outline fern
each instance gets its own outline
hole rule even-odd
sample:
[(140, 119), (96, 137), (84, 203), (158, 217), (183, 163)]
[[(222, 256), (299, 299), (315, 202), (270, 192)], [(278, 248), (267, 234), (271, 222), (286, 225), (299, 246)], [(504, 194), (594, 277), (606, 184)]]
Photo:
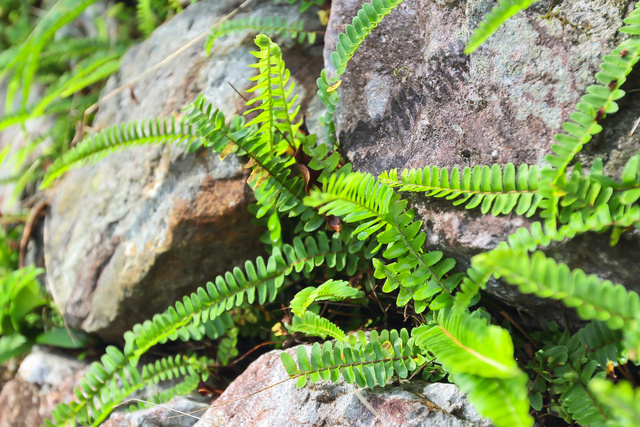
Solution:
[(291, 4), (300, 3), (300, 12), (304, 12), (313, 6), (322, 6), (325, 2), (325, 0), (275, 0), (276, 4), (283, 1), (287, 1), (288, 4)]
[(302, 203), (305, 192), (305, 182), (298, 177), (290, 177), (290, 171), (287, 160), (274, 156), (272, 151), (268, 149), (268, 144), (253, 132), (251, 128), (243, 126), (241, 119), (233, 120), (229, 129), (225, 127), (223, 114), (209, 106), (203, 96), (199, 98), (189, 106), (187, 120), (194, 126), (196, 134), (201, 136), (205, 141), (205, 146), (211, 147), (215, 152), (222, 152), (222, 157), (234, 152), (248, 155), (250, 159), (249, 166), (253, 168), (253, 172), (248, 181), (253, 188), (259, 204), (269, 208), (274, 204), (279, 212), (287, 213), (291, 217), (299, 216), (304, 224), (305, 231), (313, 231), (322, 225), (325, 221), (314, 210), (307, 207)]
[(632, 427), (640, 425), (640, 388), (634, 388), (628, 381), (621, 381), (615, 385), (610, 382), (603, 379), (593, 379), (589, 384), (589, 388), (602, 403), (608, 407), (615, 420), (615, 423), (608, 424), (623, 427)]
[(344, 31), (338, 35), (338, 41), (335, 51), (331, 53), (330, 57), (335, 70), (335, 76), (330, 79), (324, 69), (317, 81), (318, 91), (318, 97), (327, 109), (325, 116), (320, 118), (320, 123), (326, 130), (329, 146), (335, 145), (335, 127), (333, 121), (333, 115), (339, 99), (336, 90), (341, 81), (340, 77), (345, 71), (350, 60), (364, 41), (383, 19), (387, 15), (403, 2), (403, 0), (372, 0), (372, 3), (365, 3), (353, 19), (351, 24), (347, 25)]
[[(260, 52), (252, 52), (259, 60), (257, 64), (251, 66), (259, 69), (259, 75), (249, 79), (256, 82), (255, 86), (247, 90), (247, 92), (257, 92), (258, 96), (246, 102), (247, 106), (257, 105), (244, 113), (248, 114), (254, 112), (259, 112), (256, 117), (246, 124), (249, 127), (257, 123), (258, 127), (257, 133), (266, 144), (266, 150), (275, 150), (276, 155), (282, 155), (286, 150), (296, 149), (299, 144), (296, 139), (302, 120), (295, 119), (301, 106), (293, 107), (298, 95), (291, 97), (295, 86), (294, 82), (289, 82), (290, 73), (283, 62), (281, 48), (266, 35), (260, 34), (255, 39), (255, 43), (260, 48)], [(277, 144), (277, 131), (281, 134), (284, 140), (281, 144)]]
[(179, 338), (183, 340), (193, 339), (200, 340), (208, 332), (204, 327), (214, 321), (223, 322), (217, 326), (219, 336), (227, 327), (225, 317), (218, 318), (233, 308), (241, 305), (246, 301), (249, 305), (256, 301), (261, 305), (268, 301), (273, 301), (279, 289), (285, 283), (285, 278), (294, 272), (309, 271), (324, 262), (330, 267), (340, 270), (346, 269), (348, 274), (355, 272), (358, 256), (348, 253), (361, 246), (357, 242), (345, 248), (339, 238), (329, 239), (321, 232), (316, 239), (309, 237), (304, 241), (295, 237), (293, 244), (273, 248), (272, 254), (266, 262), (260, 256), (255, 263), (246, 261), (244, 272), (237, 267), (223, 276), (219, 276), (212, 282), (178, 302), (163, 313), (154, 316), (153, 320), (136, 325), (131, 331), (125, 333), (125, 354), (135, 364), (138, 358), (154, 345)]
[(454, 200), (454, 205), (466, 204), (467, 210), (480, 206), (483, 214), (491, 211), (492, 215), (508, 214), (515, 210), (518, 215), (524, 215), (528, 217), (534, 214), (541, 197), (537, 192), (539, 185), (539, 174), (537, 166), (519, 165), (517, 172), (513, 163), (508, 163), (503, 170), (496, 164), (491, 167), (485, 166), (465, 167), (462, 172), (455, 166), (449, 174), (446, 168), (431, 167), (427, 166), (423, 169), (404, 170), (399, 178), (395, 169), (381, 174), (379, 178), (381, 182), (393, 187), (399, 187), (399, 191), (424, 192), (429, 196), (438, 197), (445, 197), (449, 200)]
[(52, 40), (59, 29), (76, 18), (84, 10), (97, 0), (59, 0), (39, 22), (36, 27), (12, 59), (0, 73), (0, 79), (11, 71), (12, 76), (8, 84), (5, 106), (5, 111), (10, 112), (18, 89), (22, 86), (22, 99), (20, 107), (24, 108), (28, 99), (33, 80), (39, 66), (39, 55)]
[(617, 112), (619, 107), (616, 101), (626, 94), (620, 88), (625, 82), (628, 75), (640, 57), (640, 27), (636, 24), (640, 23), (640, 8), (636, 8), (624, 21), (627, 25), (619, 30), (632, 36), (623, 42), (608, 55), (603, 56), (603, 62), (600, 66), (601, 71), (595, 76), (600, 85), (592, 85), (587, 88), (587, 93), (577, 105), (577, 111), (571, 114), (572, 121), (565, 122), (562, 126), (567, 133), (554, 136), (557, 142), (550, 147), (554, 154), (545, 157), (552, 167), (543, 170), (542, 175), (550, 180), (552, 186), (558, 183), (572, 160), (593, 135), (601, 132), (602, 128), (599, 122), (605, 115)]
[(480, 313), (456, 312), (445, 308), (437, 313), (432, 324), (420, 326), (412, 331), (412, 335), (416, 340), (416, 344), (426, 351), (433, 353), (451, 375), (452, 380), (465, 392), (469, 394), (469, 398), (481, 414), (490, 418), (497, 426), (530, 426), (534, 422), (528, 414), (529, 405), (526, 386), (527, 377), (518, 367), (513, 357), (514, 350), (510, 335), (507, 331), (497, 326), (489, 325), (480, 317)]
[(318, 315), (310, 311), (306, 311), (303, 315), (299, 316), (297, 315), (293, 317), (292, 324), (288, 332), (301, 332), (309, 336), (319, 336), (324, 340), (328, 335), (339, 341), (346, 341), (346, 335), (339, 327), (329, 320)]
[(226, 35), (230, 33), (248, 30), (252, 30), (275, 35), (284, 34), (292, 38), (297, 39), (298, 43), (302, 43), (306, 41), (309, 44), (314, 44), (316, 37), (316, 32), (308, 31), (304, 31), (304, 20), (296, 21), (288, 21), (281, 17), (255, 17), (231, 19), (224, 22), (211, 28), (206, 40), (205, 45), (206, 54), (209, 55), (215, 41), (218, 37)]
[[(166, 358), (144, 366), (141, 373), (128, 363), (124, 355), (114, 347), (110, 345), (101, 359), (102, 363), (94, 362), (85, 376), (73, 390), (77, 401), (58, 404), (52, 413), (52, 420), (45, 420), (44, 426), (59, 426), (80, 424), (85, 425), (97, 426), (108, 417), (113, 408), (134, 392), (154, 383), (186, 375), (186, 383), (193, 390), (201, 378), (207, 379), (207, 367), (210, 362), (203, 358), (178, 356)], [(170, 400), (175, 392), (187, 391), (184, 385), (175, 389), (169, 390), (162, 395), (154, 396), (153, 401), (159, 403)]]
[(304, 316), (307, 309), (311, 304), (317, 301), (340, 301), (346, 299), (355, 299), (361, 297), (362, 293), (353, 287), (349, 286), (349, 282), (341, 280), (331, 280), (331, 278), (318, 287), (308, 287), (298, 292), (290, 302), (290, 307), (293, 313), (300, 317)]
[(158, 18), (153, 11), (151, 3), (152, 3), (152, 0), (138, 0), (136, 7), (136, 18), (138, 23), (138, 27), (145, 37), (148, 37), (158, 25)]
[(470, 54), (474, 51), (486, 40), (493, 34), (510, 18), (522, 10), (523, 10), (539, 0), (500, 0), (498, 4), (494, 7), (476, 29), (472, 35), (464, 51), (466, 54)]
[(525, 251), (500, 248), (488, 254), (480, 254), (471, 261), (492, 272), (497, 278), (502, 277), (509, 283), (518, 286), (522, 293), (533, 293), (542, 297), (562, 300), (567, 306), (575, 308), (579, 316), (586, 320), (598, 320), (606, 322), (607, 326), (613, 329), (624, 329), (628, 347), (635, 349), (640, 348), (640, 344), (635, 335), (640, 327), (640, 297), (635, 291), (628, 291), (621, 285), (615, 285), (608, 281), (601, 281), (594, 275), (587, 275), (580, 269), (570, 270), (566, 265), (557, 263), (540, 252), (536, 252), (530, 257)]
[(479, 414), (492, 420), (494, 425), (507, 427), (518, 426), (529, 427), (533, 424), (533, 420), (529, 414), (529, 402), (527, 396), (527, 377), (523, 374), (508, 379), (490, 378), (457, 372), (449, 374), (450, 380), (456, 384), (462, 392), (467, 394), (469, 400), (474, 406)]
[(302, 345), (297, 348), (297, 364), (293, 357), (285, 352), (281, 352), (281, 359), (290, 378), (296, 378), (298, 387), (304, 387), (307, 381), (316, 382), (323, 380), (339, 381), (341, 377), (349, 384), (356, 383), (361, 387), (373, 387), (377, 385), (384, 386), (395, 373), (401, 378), (407, 378), (409, 374), (417, 369), (425, 360), (404, 328), (400, 332), (383, 330), (378, 334), (375, 330), (371, 332), (368, 341), (361, 330), (358, 334), (358, 338), (351, 335), (348, 343), (338, 341), (335, 345), (330, 342), (325, 342), (322, 347), (317, 342), (312, 346), (310, 357)]
[(174, 117), (163, 119), (152, 119), (136, 121), (111, 126), (94, 135), (87, 137), (70, 150), (66, 152), (49, 167), (40, 187), (45, 188), (51, 185), (55, 179), (73, 167), (78, 167), (89, 161), (99, 159), (115, 151), (140, 145), (153, 144), (164, 144), (171, 143), (192, 145), (198, 140), (198, 136), (193, 133), (190, 127), (184, 119), (177, 123)]
[(415, 214), (413, 210), (404, 211), (408, 202), (399, 199), (392, 189), (381, 183), (370, 175), (356, 172), (348, 174), (335, 174), (325, 181), (322, 190), (312, 190), (310, 196), (305, 199), (306, 204), (319, 208), (320, 213), (338, 216), (345, 222), (356, 222), (360, 223), (353, 233), (360, 239), (366, 239), (375, 233), (378, 244), (377, 248), (386, 245), (386, 249), (382, 255), (388, 259), (396, 259), (398, 261), (387, 265), (376, 263), (376, 278), (389, 278), (384, 289), (391, 290), (397, 288), (390, 283), (403, 282), (397, 304), (406, 304), (406, 297), (414, 300), (416, 312), (420, 313), (428, 306), (433, 296), (439, 292), (444, 291), (438, 304), (448, 304), (451, 289), (457, 285), (461, 279), (460, 274), (443, 278), (455, 265), (455, 261), (450, 258), (442, 259), (442, 253), (438, 251), (423, 253), (422, 246), (426, 239), (426, 235), (420, 232), (421, 221), (413, 221)]

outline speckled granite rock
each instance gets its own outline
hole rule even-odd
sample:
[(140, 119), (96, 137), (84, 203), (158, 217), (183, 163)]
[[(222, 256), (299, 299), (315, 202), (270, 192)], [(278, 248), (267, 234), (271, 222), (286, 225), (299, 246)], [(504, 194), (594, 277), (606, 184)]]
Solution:
[(67, 402), (74, 398), (73, 388), (83, 377), (88, 367), (88, 363), (78, 361), (73, 358), (54, 352), (50, 352), (36, 346), (21, 364), (16, 377), (5, 384), (0, 393), (0, 427), (31, 427), (41, 425), (58, 403)]
[[(261, 230), (251, 225), (247, 206), (252, 200), (251, 190), (244, 184), (245, 176), (235, 157), (231, 156), (221, 163), (216, 156), (203, 151), (196, 155), (185, 154), (181, 147), (141, 147), (121, 153), (69, 173), (55, 187), (46, 229), (47, 270), (53, 296), (70, 325), (99, 335), (109, 341), (120, 340), (123, 332), (134, 324), (150, 317), (196, 287), (260, 253), (259, 237)], [(244, 104), (228, 83), (240, 90), (247, 88), (256, 70), (247, 66), (256, 60), (249, 52), (254, 49), (252, 33), (237, 33), (215, 43), (212, 56), (205, 57), (202, 40), (184, 51), (176, 58), (148, 74), (133, 85), (133, 97), (128, 90), (102, 104), (94, 124), (96, 129), (129, 120), (175, 114), (201, 93), (228, 115)], [(133, 48), (125, 55), (119, 72), (108, 81), (105, 94), (144, 72), (203, 32), (242, 2), (234, 0), (197, 2), (156, 30), (148, 40)], [(314, 56), (321, 54), (321, 46), (304, 50), (289, 40), (283, 43), (285, 57), (297, 81), (304, 109), (308, 103), (307, 95), (315, 94), (314, 78), (321, 63), (304, 68)], [(248, 10), (236, 16), (278, 16), (301, 19), (297, 6), (256, 0)], [(313, 22), (315, 16), (309, 15), (306, 20)]]
[[(197, 417), (203, 412), (194, 412), (202, 410), (209, 405), (206, 403), (194, 401), (184, 397), (178, 397), (160, 406), (156, 406), (148, 409), (125, 413), (120, 412), (112, 414), (102, 425), (104, 427), (153, 427), (157, 426), (168, 427), (189, 427), (194, 425), (198, 421)], [(183, 415), (175, 411), (179, 411), (185, 414), (191, 415)]]
[[(342, 381), (337, 383), (323, 382), (308, 385), (301, 389), (296, 388), (295, 381), (287, 381), (270, 388), (266, 388), (287, 379), (287, 375), (281, 362), (279, 350), (274, 350), (262, 356), (248, 367), (246, 371), (235, 380), (213, 404), (196, 425), (197, 427), (220, 426), (236, 427), (252, 426), (256, 427), (279, 426), (283, 427), (308, 425), (319, 426), (395, 426), (470, 427), (475, 426), (490, 427), (491, 423), (481, 418), (456, 386), (451, 384), (428, 384), (418, 380), (388, 387), (363, 390)], [(376, 415), (362, 403), (357, 394), (375, 410)], [(285, 350), (294, 356), (296, 348)], [(311, 346), (305, 346), (309, 353)]]
[[(377, 174), (384, 170), (422, 167), (432, 165), (451, 167), (513, 162), (541, 165), (562, 122), (567, 119), (586, 87), (593, 83), (601, 56), (622, 40), (617, 31), (634, 1), (590, 0), (540, 1), (527, 11), (513, 18), (482, 47), (470, 56), (464, 54), (463, 49), (471, 31), (496, 2), (489, 0), (448, 1), (415, 0), (405, 2), (389, 15), (363, 44), (350, 63), (339, 89), (340, 101), (335, 116), (337, 132), (345, 154), (357, 169)], [(448, 202), (407, 195), (423, 222), (429, 248), (443, 250), (466, 265), (473, 254), (493, 248), (519, 227), (528, 225), (531, 221), (514, 215), (498, 218), (454, 207)], [(585, 236), (549, 251), (562, 261), (639, 290), (640, 264), (636, 263), (640, 237), (627, 234), (616, 248), (609, 248), (606, 235)], [(640, 134), (626, 136), (640, 112), (638, 91), (629, 94), (621, 103), (621, 112), (606, 119), (604, 132), (587, 145), (580, 158), (588, 164), (597, 155), (604, 159), (606, 172), (617, 175), (628, 158), (640, 149)], [(337, 35), (351, 21), (363, 0), (334, 0), (332, 6), (325, 47), (325, 65), (330, 67), (329, 54), (335, 47)], [(511, 303), (540, 314), (562, 312), (560, 303), (520, 295), (516, 289), (494, 284), (488, 286), (494, 294)], [(631, 76), (624, 89), (637, 88), (637, 74)], [(555, 4), (547, 17), (551, 3)]]

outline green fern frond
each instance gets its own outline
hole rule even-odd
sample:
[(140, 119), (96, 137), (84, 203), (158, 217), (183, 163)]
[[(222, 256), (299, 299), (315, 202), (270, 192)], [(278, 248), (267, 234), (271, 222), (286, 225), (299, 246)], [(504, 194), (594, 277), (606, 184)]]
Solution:
[(20, 108), (25, 108), (30, 92), (34, 77), (40, 65), (39, 55), (53, 39), (57, 31), (65, 25), (77, 18), (77, 16), (96, 0), (59, 0), (38, 23), (36, 27), (11, 60), (0, 73), (0, 80), (8, 73), (13, 74), (8, 83), (5, 107), (5, 112), (11, 112), (16, 94), (21, 87), (22, 89)]
[(446, 168), (431, 167), (427, 166), (422, 169), (404, 170), (399, 178), (395, 169), (382, 173), (379, 177), (380, 181), (392, 187), (399, 187), (398, 191), (425, 192), (430, 197), (444, 197), (448, 200), (454, 200), (454, 205), (466, 204), (466, 209), (470, 209), (480, 206), (483, 215), (490, 211), (493, 215), (508, 214), (515, 210), (518, 215), (524, 215), (528, 217), (534, 214), (541, 197), (537, 192), (539, 185), (539, 173), (537, 167), (524, 164), (519, 166), (517, 172), (515, 167), (512, 163), (508, 163), (503, 170), (498, 165), (486, 166), (465, 167), (462, 172), (455, 166), (449, 174)]
[(416, 344), (424, 350), (434, 354), (443, 365), (446, 370), (450, 372), (473, 374), (478, 376), (496, 378), (511, 378), (522, 374), (516, 362), (513, 357), (514, 349), (511, 337), (508, 332), (498, 326), (490, 325), (481, 317), (479, 312), (454, 312), (449, 308), (438, 311), (433, 324), (421, 326), (412, 330), (412, 335), (416, 340)]
[[(46, 46), (45, 50), (41, 54), (40, 59), (41, 67), (46, 68), (50, 66), (57, 66), (62, 63), (67, 63), (72, 60), (78, 58), (83, 58), (91, 56), (97, 53), (107, 53), (111, 52), (113, 48), (111, 40), (95, 38), (79, 38), (67, 37), (59, 40), (56, 40)], [(114, 48), (121, 51), (125, 46), (118, 45)]]
[(357, 340), (352, 334), (348, 343), (340, 342), (335, 343), (325, 342), (322, 347), (317, 342), (313, 345), (309, 356), (306, 349), (302, 346), (297, 347), (297, 366), (295, 359), (287, 353), (281, 353), (281, 360), (290, 378), (297, 378), (297, 386), (302, 388), (309, 379), (313, 383), (323, 380), (339, 381), (341, 377), (349, 384), (356, 383), (361, 387), (374, 387), (378, 385), (384, 386), (391, 377), (395, 374), (402, 378), (407, 378), (409, 374), (419, 368), (425, 359), (419, 352), (406, 330), (402, 329), (399, 333), (397, 330), (382, 330), (379, 335), (375, 330), (371, 332), (368, 341), (365, 337), (363, 332), (359, 331)]
[(108, 127), (96, 134), (87, 137), (56, 160), (48, 169), (41, 185), (42, 189), (51, 185), (55, 179), (73, 167), (78, 167), (89, 161), (99, 159), (114, 151), (141, 145), (152, 144), (164, 144), (171, 143), (180, 144), (185, 143), (189, 146), (195, 142), (199, 137), (193, 133), (185, 118), (178, 122), (173, 117), (162, 119), (150, 119), (125, 123)]
[[(355, 251), (362, 246), (358, 241), (344, 247), (338, 236), (329, 240), (323, 233), (319, 233), (316, 239), (308, 237), (303, 241), (296, 237), (292, 244), (273, 248), (272, 255), (265, 261), (262, 257), (258, 257), (255, 263), (246, 261), (244, 271), (237, 267), (223, 276), (218, 276), (215, 280), (178, 302), (163, 313), (155, 315), (152, 320), (134, 326), (132, 330), (125, 333), (125, 354), (135, 364), (139, 357), (155, 344), (177, 340), (202, 339), (205, 335), (209, 336), (205, 327), (223, 316), (230, 310), (245, 303), (252, 304), (256, 301), (261, 305), (268, 301), (273, 301), (286, 278), (294, 272), (310, 271), (318, 265), (325, 263), (331, 267), (353, 273), (357, 265), (358, 256), (349, 251)], [(224, 316), (218, 326), (218, 336), (231, 326)]]
[(136, 7), (136, 18), (138, 23), (138, 27), (145, 37), (148, 37), (158, 25), (158, 18), (152, 9), (151, 0), (138, 0)]
[(608, 425), (623, 427), (634, 427), (640, 425), (640, 388), (634, 388), (628, 381), (621, 381), (614, 385), (613, 383), (604, 379), (596, 378), (589, 383), (589, 389), (594, 393), (598, 400), (608, 407), (615, 421)]
[(529, 401), (527, 395), (527, 377), (519, 368), (513, 356), (514, 349), (510, 334), (505, 330), (497, 326), (491, 325), (476, 312), (456, 311), (449, 309), (443, 309), (436, 314), (433, 324), (424, 325), (413, 330), (412, 335), (416, 340), (416, 344), (426, 351), (432, 353), (450, 374), (451, 378), (464, 392), (469, 394), (469, 398), (481, 415), (488, 417), (498, 426), (531, 426), (533, 421), (529, 414)]
[(561, 410), (570, 416), (570, 419), (576, 421), (579, 425), (600, 426), (609, 425), (608, 421), (611, 415), (608, 412), (607, 408), (602, 405), (588, 389), (588, 386), (593, 379), (604, 379), (605, 373), (598, 369), (598, 363), (592, 359), (568, 375), (573, 376), (572, 381), (560, 385), (555, 388), (561, 391), (560, 398)]
[[(289, 5), (290, 4), (300, 3), (300, 12), (304, 12), (313, 6), (322, 6), (325, 2), (325, 0), (286, 0)], [(275, 0), (276, 4), (277, 3), (281, 2), (285, 0)]]
[[(224, 116), (218, 110), (214, 111), (211, 105), (206, 103), (205, 98), (201, 96), (194, 103), (189, 106), (187, 119), (195, 129), (195, 133), (201, 136), (205, 142), (205, 146), (210, 147), (217, 152), (222, 152), (222, 157), (234, 152), (247, 155), (251, 158), (250, 162), (253, 172), (248, 181), (252, 187), (260, 205), (269, 208), (274, 205), (279, 212), (286, 213), (291, 217), (299, 216), (304, 224), (305, 231), (313, 231), (325, 223), (324, 219), (314, 210), (304, 205), (303, 200), (305, 194), (305, 182), (297, 176), (290, 177), (291, 171), (288, 167), (288, 160), (275, 156), (272, 150), (268, 149), (268, 143), (254, 133), (252, 129), (243, 124), (241, 119), (232, 120), (229, 129), (224, 124)], [(254, 191), (260, 187), (260, 191)]]
[(346, 341), (346, 336), (343, 330), (329, 320), (318, 315), (310, 311), (306, 311), (302, 316), (294, 316), (292, 322), (289, 332), (301, 332), (308, 336), (317, 336), (325, 340), (327, 336), (331, 336), (332, 338), (342, 342)]
[[(283, 60), (281, 48), (263, 33), (254, 38), (256, 45), (260, 48), (260, 52), (252, 52), (259, 60), (257, 64), (251, 66), (259, 69), (259, 75), (249, 79), (257, 83), (246, 92), (257, 92), (258, 96), (247, 101), (245, 105), (250, 106), (256, 105), (244, 113), (258, 112), (257, 116), (249, 122), (246, 126), (258, 125), (257, 133), (266, 144), (269, 151), (274, 150), (277, 155), (281, 155), (286, 151), (295, 150), (299, 144), (297, 140), (298, 132), (303, 120), (296, 118), (301, 106), (294, 107), (298, 95), (292, 96), (295, 85), (293, 81), (289, 81), (290, 73)], [(278, 131), (284, 139), (279, 145), (276, 141)]]
[[(130, 364), (125, 357), (117, 348), (110, 346), (99, 362), (94, 362), (85, 376), (74, 389), (76, 400), (68, 403), (60, 403), (54, 409), (51, 416), (52, 420), (45, 420), (44, 426), (61, 426), (78, 424), (96, 426), (106, 419), (115, 406), (122, 402), (129, 395), (151, 384), (170, 379), (185, 376), (194, 379), (208, 376), (207, 368), (209, 363), (205, 358), (186, 357), (179, 355), (162, 359), (154, 363), (144, 366), (141, 373)], [(159, 401), (163, 396), (155, 398)]]
[(571, 114), (571, 121), (564, 122), (562, 126), (567, 133), (555, 135), (556, 143), (551, 146), (553, 154), (545, 157), (552, 167), (543, 169), (542, 175), (551, 182), (552, 187), (556, 185), (575, 156), (591, 138), (602, 130), (602, 126), (598, 123), (605, 115), (617, 112), (619, 108), (615, 101), (623, 97), (626, 93), (619, 88), (624, 84), (627, 76), (640, 58), (640, 28), (637, 24), (640, 20), (640, 8), (636, 8), (624, 21), (627, 25), (619, 31), (633, 36), (624, 41), (609, 54), (604, 56), (599, 71), (595, 76), (600, 85), (592, 85), (587, 88), (587, 93), (577, 105), (577, 111)]
[(581, 350), (586, 349), (586, 354), (589, 359), (597, 361), (601, 368), (605, 368), (610, 361), (617, 365), (624, 349), (622, 345), (623, 339), (623, 335), (621, 330), (611, 330), (604, 322), (592, 321), (578, 331), (577, 336), (580, 342), (579, 346)]
[(382, 255), (388, 259), (397, 259), (397, 262), (386, 265), (378, 262), (375, 274), (377, 278), (387, 278), (386, 289), (391, 290), (399, 287), (393, 284), (402, 282), (398, 304), (406, 304), (406, 298), (414, 299), (416, 312), (422, 312), (429, 304), (432, 297), (440, 291), (444, 291), (437, 304), (449, 304), (450, 290), (459, 283), (460, 275), (453, 275), (446, 279), (442, 279), (455, 265), (455, 261), (450, 258), (442, 259), (442, 253), (438, 251), (424, 253), (422, 248), (427, 236), (420, 231), (422, 221), (413, 221), (415, 214), (413, 210), (406, 210), (407, 202), (403, 200), (390, 188), (371, 175), (356, 172), (348, 174), (335, 174), (325, 181), (322, 190), (312, 190), (309, 197), (304, 200), (307, 205), (318, 207), (320, 213), (338, 216), (345, 222), (359, 222), (358, 227), (352, 232), (361, 240), (367, 239), (375, 233), (378, 244), (375, 250), (386, 244), (386, 249)]
[(333, 115), (339, 99), (336, 90), (340, 82), (340, 77), (344, 73), (349, 62), (363, 42), (382, 20), (386, 16), (404, 1), (402, 0), (372, 0), (371, 3), (365, 3), (353, 19), (351, 24), (347, 25), (344, 31), (338, 35), (338, 41), (335, 51), (331, 53), (330, 57), (335, 70), (335, 77), (329, 79), (324, 69), (317, 81), (318, 91), (318, 96), (327, 109), (325, 116), (320, 119), (320, 123), (327, 131), (328, 142), (331, 146), (335, 145), (335, 127), (333, 123)]
[(474, 31), (464, 51), (466, 54), (470, 54), (474, 51), (501, 27), (507, 20), (521, 11), (526, 9), (539, 0), (500, 0), (498, 4), (494, 7)]
[(479, 414), (489, 419), (498, 427), (530, 427), (534, 424), (534, 420), (529, 414), (529, 400), (527, 396), (527, 388), (528, 378), (524, 373), (508, 379), (490, 378), (464, 373), (449, 373), (450, 380), (456, 384), (462, 392), (467, 394), (468, 399), (474, 406)]
[(316, 288), (311, 286), (299, 291), (290, 302), (290, 307), (293, 313), (300, 317), (304, 316), (307, 309), (311, 304), (317, 301), (341, 301), (345, 299), (356, 299), (362, 297), (362, 292), (350, 286), (348, 281), (330, 279), (325, 282)]
[[(562, 300), (567, 306), (575, 308), (579, 316), (585, 320), (598, 320), (606, 322), (607, 326), (613, 329), (637, 330), (640, 322), (640, 297), (635, 291), (627, 291), (624, 286), (612, 284), (609, 280), (602, 281), (593, 275), (587, 275), (580, 269), (570, 270), (567, 266), (547, 257), (541, 252), (536, 252), (530, 257), (526, 251), (508, 249), (503, 247), (487, 253), (478, 255), (471, 262), (491, 271), (497, 278), (503, 277), (507, 283), (518, 286), (522, 293), (534, 293), (541, 297)], [(640, 343), (632, 343), (635, 349)]]
[(209, 55), (215, 41), (218, 37), (226, 35), (230, 33), (251, 30), (274, 35), (284, 34), (292, 38), (297, 39), (298, 43), (302, 43), (306, 40), (308, 44), (314, 44), (316, 37), (316, 32), (304, 30), (304, 20), (296, 21), (289, 21), (281, 17), (264, 17), (254, 16), (252, 17), (231, 19), (213, 27), (207, 37), (205, 44), (206, 55)]

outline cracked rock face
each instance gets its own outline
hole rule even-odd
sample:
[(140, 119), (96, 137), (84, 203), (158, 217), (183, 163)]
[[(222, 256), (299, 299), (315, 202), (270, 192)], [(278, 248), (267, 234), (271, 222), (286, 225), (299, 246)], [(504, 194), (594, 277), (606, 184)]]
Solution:
[[(287, 381), (275, 386), (267, 388), (288, 378), (280, 359), (281, 350), (274, 350), (262, 356), (248, 367), (246, 371), (236, 379), (202, 416), (196, 427), (204, 427), (213, 425), (236, 426), (299, 426), (304, 425), (323, 426), (410, 426), (489, 427), (492, 423), (481, 418), (456, 386), (451, 384), (430, 384), (417, 380), (384, 388), (362, 389), (342, 381), (335, 383), (326, 382), (310, 383), (301, 389), (296, 388), (295, 380)], [(295, 347), (285, 351), (295, 357)], [(375, 414), (364, 405), (363, 400), (372, 408)], [(309, 354), (311, 346), (304, 346)]]
[[(511, 162), (542, 165), (554, 138), (589, 84), (594, 84), (600, 58), (623, 39), (617, 31), (634, 2), (615, 0), (588, 0), (540, 1), (527, 11), (514, 17), (478, 50), (468, 57), (463, 50), (470, 33), (496, 2), (489, 0), (447, 1), (416, 0), (406, 1), (384, 19), (363, 44), (349, 64), (338, 92), (340, 97), (335, 116), (337, 133), (344, 152), (356, 169), (376, 174), (389, 169), (416, 168), (435, 165), (448, 168)], [(531, 220), (514, 215), (495, 217), (453, 206), (449, 201), (405, 194), (423, 222), (429, 249), (439, 249), (460, 261), (460, 267), (466, 267), (472, 255), (493, 248), (518, 228), (530, 224)], [(550, 249), (550, 254), (569, 265), (639, 290), (640, 265), (635, 261), (640, 240), (637, 235), (627, 233), (617, 247), (609, 248), (607, 235), (588, 235)], [(579, 157), (588, 167), (595, 156), (603, 158), (606, 172), (617, 178), (626, 160), (640, 149), (640, 135), (626, 136), (640, 113), (640, 94), (635, 90), (621, 101), (621, 112), (604, 119), (605, 130), (588, 144)], [(329, 55), (335, 48), (337, 37), (363, 4), (362, 0), (333, 0), (325, 47), (325, 66), (332, 68)], [(494, 283), (489, 285), (490, 292), (509, 303), (536, 313), (561, 313), (558, 303), (520, 295), (516, 289)], [(638, 73), (631, 75), (623, 89), (628, 90), (638, 86)]]
[[(135, 323), (149, 318), (207, 281), (260, 254), (259, 237), (263, 230), (251, 225), (252, 215), (246, 210), (254, 196), (245, 183), (246, 176), (234, 155), (222, 161), (204, 149), (194, 155), (177, 146), (145, 146), (112, 155), (97, 163), (70, 172), (56, 185), (46, 227), (46, 251), (48, 278), (53, 296), (70, 325), (98, 335), (109, 341), (117, 341)], [(93, 126), (96, 130), (127, 121), (178, 114), (201, 93), (228, 117), (244, 105), (229, 83), (241, 91), (249, 87), (255, 70), (249, 67), (256, 60), (249, 52), (255, 49), (252, 33), (244, 32), (216, 40), (211, 56), (205, 57), (203, 40), (186, 49), (176, 58), (146, 75), (129, 89), (102, 104)], [(234, 0), (198, 2), (156, 30), (148, 40), (134, 47), (125, 55), (119, 72), (109, 80), (104, 95), (148, 70), (210, 27), (243, 2)], [(282, 42), (284, 57), (291, 69), (304, 109), (315, 92), (314, 78), (317, 73), (313, 66), (301, 69), (322, 51), (320, 47), (304, 50), (287, 40)], [(273, 16), (301, 20), (298, 6), (259, 1), (236, 16)], [(307, 16), (307, 22), (314, 23), (313, 16)]]

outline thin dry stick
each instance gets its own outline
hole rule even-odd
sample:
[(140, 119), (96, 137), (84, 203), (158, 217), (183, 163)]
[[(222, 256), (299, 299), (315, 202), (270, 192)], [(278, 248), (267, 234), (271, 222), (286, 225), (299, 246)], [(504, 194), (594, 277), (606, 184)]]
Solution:
[[(86, 118), (96, 110), (100, 104), (112, 98), (116, 95), (128, 88), (141, 79), (150, 73), (163, 66), (172, 60), (201, 39), (209, 33), (210, 29), (207, 29), (186, 44), (158, 63), (137, 76), (131, 79), (119, 87), (110, 92), (88, 108), (85, 112), (83, 122), (86, 122)], [(212, 25), (215, 26), (224, 22), (237, 14), (242, 9), (254, 1), (255, 0), (247, 0), (231, 12), (220, 19)]]
[(633, 135), (636, 129), (640, 123), (640, 117), (639, 117), (634, 124), (633, 127), (628, 135), (630, 138)]
[(364, 397), (357, 388), (353, 391), (356, 396), (363, 404), (375, 417), (379, 419), (383, 426), (384, 425), (391, 425), (393, 424), (385, 423), (385, 419), (382, 416)]
[(49, 200), (43, 200), (36, 205), (31, 211), (26, 223), (24, 229), (20, 244), (19, 257), (19, 268), (23, 268), (25, 264), (26, 253), (29, 241), (30, 236), (36, 219), (49, 204)]

